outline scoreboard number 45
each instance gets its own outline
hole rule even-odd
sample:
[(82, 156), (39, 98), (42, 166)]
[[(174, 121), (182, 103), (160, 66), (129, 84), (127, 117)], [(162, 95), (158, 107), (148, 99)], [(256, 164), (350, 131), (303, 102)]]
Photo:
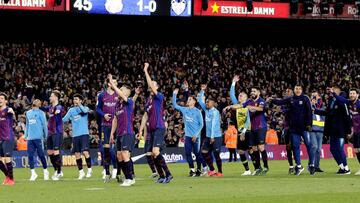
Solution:
[(92, 5), (91, 1), (87, 0), (76, 0), (73, 6), (73, 7), (78, 9), (79, 11), (86, 10), (84, 11), (89, 11), (91, 10), (93, 5)]

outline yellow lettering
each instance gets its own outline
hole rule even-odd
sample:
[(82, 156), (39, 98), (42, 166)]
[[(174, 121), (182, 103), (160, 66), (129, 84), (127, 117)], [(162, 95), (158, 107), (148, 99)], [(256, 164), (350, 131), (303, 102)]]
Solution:
[(351, 147), (347, 147), (347, 156), (348, 154), (347, 158), (354, 158), (353, 153), (353, 148)]

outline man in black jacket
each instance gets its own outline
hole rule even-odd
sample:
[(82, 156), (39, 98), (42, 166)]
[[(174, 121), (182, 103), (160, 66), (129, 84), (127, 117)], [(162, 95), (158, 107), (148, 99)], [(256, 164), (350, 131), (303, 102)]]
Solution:
[(303, 90), (300, 85), (296, 85), (294, 89), (294, 96), (290, 97), (280, 100), (272, 100), (273, 104), (282, 106), (287, 104), (288, 108), (289, 128), (291, 135), (294, 158), (297, 165), (295, 169), (296, 175), (300, 175), (304, 169), (301, 164), (300, 151), (301, 137), (303, 137), (307, 150), (309, 157), (309, 170), (311, 175), (315, 174), (314, 161), (314, 157), (310, 150), (311, 150), (310, 135), (308, 131), (311, 131), (312, 127), (312, 112), (310, 99), (305, 95), (303, 94)]
[(326, 110), (322, 110), (316, 109), (315, 113), (319, 115), (326, 116), (325, 121), (324, 132), (324, 136), (330, 137), (330, 150), (333, 156), (340, 168), (336, 174), (351, 174), (350, 170), (347, 164), (346, 155), (344, 150), (344, 146), (345, 140), (346, 135), (351, 133), (351, 126), (349, 120), (350, 116), (347, 105), (339, 101), (334, 95), (340, 95), (341, 91), (339, 87), (334, 87), (332, 88), (328, 88), (329, 98), (328, 104)]

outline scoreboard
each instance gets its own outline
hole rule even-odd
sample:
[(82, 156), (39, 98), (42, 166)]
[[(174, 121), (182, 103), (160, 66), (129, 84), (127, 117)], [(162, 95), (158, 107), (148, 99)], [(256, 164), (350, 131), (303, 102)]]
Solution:
[[(158, 16), (191, 17), (189, 16), (229, 17), (280, 18), (295, 19), (299, 18), (304, 19), (339, 19), (360, 20), (360, 4), (358, 0), (353, 3), (348, 2), (343, 5), (342, 9), (338, 8), (337, 4), (331, 3), (328, 6), (328, 13), (321, 13), (322, 3), (313, 3), (311, 7), (300, 3), (296, 4), (297, 10), (296, 14), (290, 11), (293, 6), (288, 2), (274, 2), (270, 0), (258, 1), (249, 1), (251, 5), (250, 8), (246, 0), (9, 0), (6, 4), (4, 0), (0, 0), (0, 10), (22, 10), (45, 11), (52, 11), (70, 13), (105, 14), (114, 15)], [(312, 8), (310, 12), (304, 12), (304, 8)]]
[(4, 0), (0, 0), (0, 10), (4, 9), (15, 10), (30, 10), (41, 11), (39, 10), (48, 11), (65, 11), (65, 7), (66, 3), (65, 1), (62, 1), (60, 5), (55, 5), (55, 0), (9, 0), (8, 4), (4, 3)]
[(187, 17), (191, 16), (192, 8), (192, 0), (70, 0), (70, 11), (80, 13), (108, 14), (123, 15), (134, 15), (149, 16), (153, 15), (168, 16), (180, 16)]

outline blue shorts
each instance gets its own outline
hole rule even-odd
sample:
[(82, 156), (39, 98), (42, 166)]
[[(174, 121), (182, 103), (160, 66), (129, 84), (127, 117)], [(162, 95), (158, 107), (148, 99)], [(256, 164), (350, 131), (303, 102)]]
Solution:
[(111, 126), (102, 126), (101, 140), (102, 140), (104, 145), (106, 144), (110, 144), (110, 138), (111, 130)]
[(49, 135), (47, 139), (47, 149), (50, 150), (60, 150), (62, 142), (62, 135), (60, 134), (51, 134), (53, 135)]
[(89, 151), (89, 135), (80, 135), (82, 136), (73, 137), (72, 144), (73, 144), (72, 148), (72, 152), (75, 153), (80, 153), (84, 151)]
[(152, 147), (151, 140), (145, 140), (144, 151), (144, 153), (152, 152)]
[(265, 128), (259, 128), (261, 129), (253, 130), (252, 129), (249, 140), (249, 145), (252, 146), (256, 146), (265, 144), (265, 141), (267, 129)]
[(134, 135), (126, 134), (125, 134), (121, 136), (117, 136), (116, 142), (117, 150), (118, 151), (129, 151), (129, 152), (133, 151), (135, 143), (135, 139)]
[(215, 139), (214, 143), (211, 144), (210, 142), (210, 138), (208, 137), (206, 137), (203, 143), (202, 150), (205, 151), (211, 152), (212, 151), (219, 152), (221, 151), (222, 141), (222, 137), (217, 137), (213, 139)]
[(155, 131), (151, 133), (151, 138), (150, 143), (152, 144), (152, 148), (157, 147), (161, 149), (162, 149), (165, 143), (164, 141), (165, 133), (165, 129), (156, 129)]
[(0, 157), (12, 157), (12, 154), (14, 146), (14, 141), (6, 141), (2, 140), (1, 142), (0, 140)]

